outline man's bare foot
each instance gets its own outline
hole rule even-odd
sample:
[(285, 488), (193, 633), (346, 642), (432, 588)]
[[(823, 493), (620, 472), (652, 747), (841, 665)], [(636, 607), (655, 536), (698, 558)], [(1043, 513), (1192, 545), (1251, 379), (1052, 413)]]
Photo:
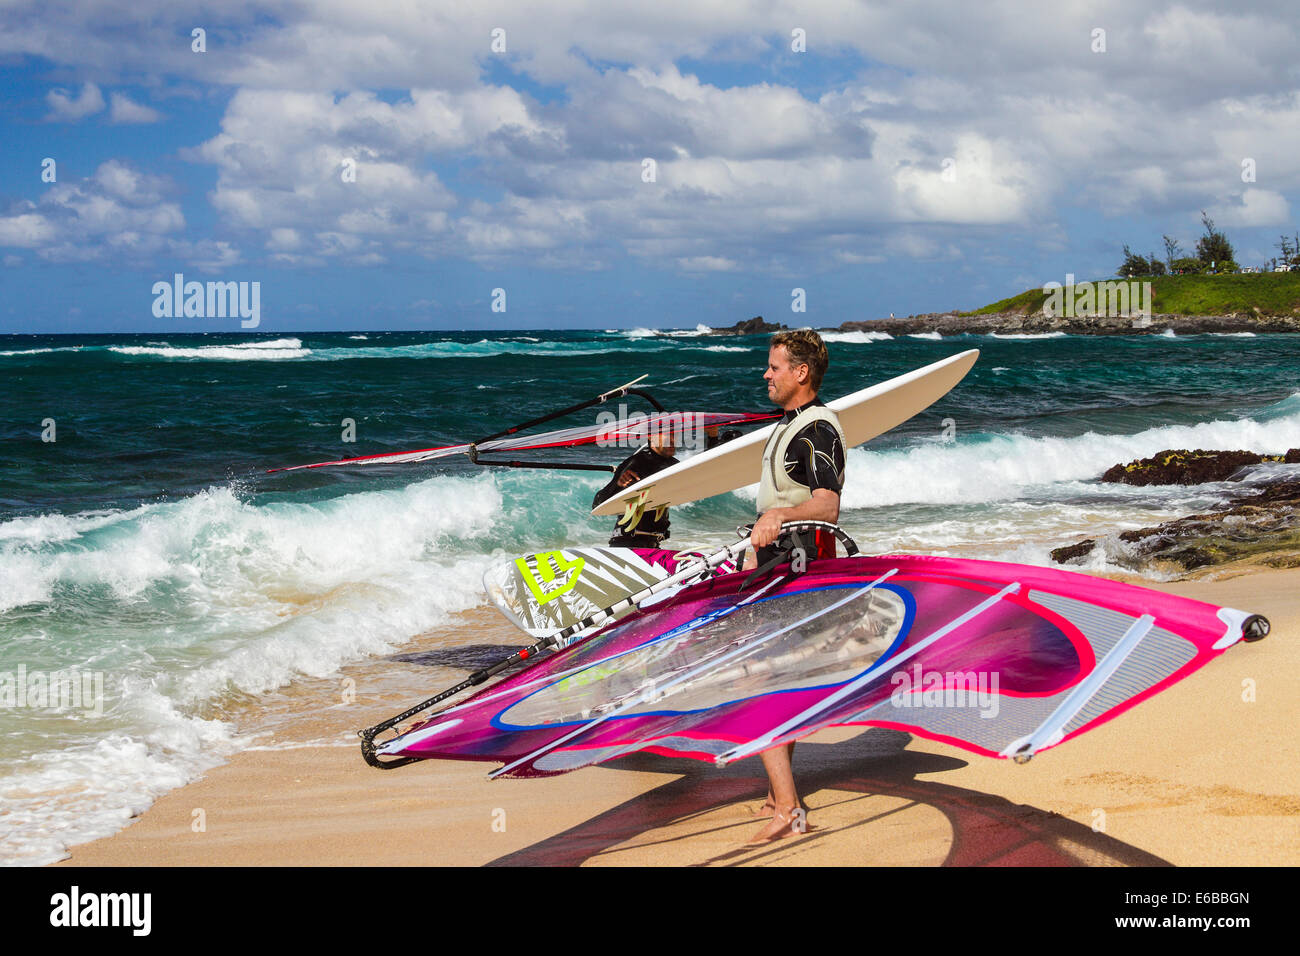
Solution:
[[(750, 811), (753, 816), (763, 818), (770, 818), (775, 814), (776, 808), (773, 798), (769, 796), (762, 805)], [(808, 810), (807, 806), (801, 804), (801, 809), (806, 817)]]
[(788, 811), (778, 811), (774, 808), (771, 820), (753, 837), (747, 843), (752, 844), (763, 844), (806, 832), (806, 816), (801, 807)]

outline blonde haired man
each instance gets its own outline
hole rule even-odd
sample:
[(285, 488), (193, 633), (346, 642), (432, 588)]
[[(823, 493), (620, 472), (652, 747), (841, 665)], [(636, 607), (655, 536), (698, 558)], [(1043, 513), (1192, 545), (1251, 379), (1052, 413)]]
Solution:
[[(825, 344), (814, 330), (781, 331), (771, 338), (766, 373), (769, 398), (786, 412), (765, 445), (757, 506), (759, 515), (750, 538), (755, 549), (746, 557), (746, 568), (754, 567), (773, 556), (772, 546), (784, 522), (800, 520), (838, 521), (845, 470), (846, 439), (835, 415), (816, 397), (830, 359)], [(793, 743), (768, 750), (760, 754), (771, 785), (762, 813), (771, 812), (772, 819), (750, 842), (775, 840), (803, 830), (803, 811), (794, 781), (791, 762), (794, 747)], [(818, 532), (817, 555), (834, 557), (835, 537)]]

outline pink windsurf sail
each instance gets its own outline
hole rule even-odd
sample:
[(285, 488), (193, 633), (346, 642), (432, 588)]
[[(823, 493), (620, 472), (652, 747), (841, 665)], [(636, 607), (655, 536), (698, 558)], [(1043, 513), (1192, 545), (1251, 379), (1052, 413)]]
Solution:
[(1024, 759), (1097, 727), (1183, 679), (1237, 642), (1267, 634), (1267, 622), (1256, 615), (1067, 571), (993, 562), (911, 556), (816, 560), (802, 576), (770, 578), (757, 589), (742, 590), (743, 573), (725, 575), (682, 591), (662, 605), (646, 608), (379, 744), (378, 754), (501, 762), (493, 776), (537, 776), (564, 772), (638, 751), (728, 763), (833, 726), (880, 726), (903, 730), (990, 757)]

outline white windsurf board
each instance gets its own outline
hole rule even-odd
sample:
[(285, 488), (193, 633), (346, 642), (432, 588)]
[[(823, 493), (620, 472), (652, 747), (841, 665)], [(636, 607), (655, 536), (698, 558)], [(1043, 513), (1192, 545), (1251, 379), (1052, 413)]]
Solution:
[[(646, 509), (678, 505), (734, 490), (756, 482), (760, 476), (763, 448), (776, 423), (718, 446), (654, 474), (613, 495), (591, 511), (596, 516), (622, 514), (628, 505), (642, 500)], [(836, 414), (851, 448), (889, 431), (935, 403), (959, 383), (978, 359), (979, 350), (969, 350), (826, 403)]]

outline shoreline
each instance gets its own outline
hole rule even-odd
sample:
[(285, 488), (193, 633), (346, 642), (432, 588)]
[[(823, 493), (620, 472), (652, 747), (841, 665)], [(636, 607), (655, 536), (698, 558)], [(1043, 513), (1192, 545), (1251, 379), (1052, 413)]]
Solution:
[(948, 312), (924, 314), (905, 318), (890, 318), (845, 322), (832, 331), (846, 332), (859, 331), (885, 332), (894, 335), (910, 335), (927, 333), (944, 335), (1027, 334), (1040, 335), (1058, 333), (1070, 335), (1113, 336), (1218, 334), (1222, 335), (1261, 334), (1283, 334), (1300, 332), (1300, 316), (1254, 316), (1248, 313), (1221, 315), (1170, 314), (1095, 316), (1046, 316), (1041, 313), (1003, 312), (979, 315)]
[[(1129, 336), (1214, 334), (1218, 335), (1283, 334), (1300, 333), (1300, 316), (1239, 313), (1212, 315), (1170, 313), (1069, 316), (1048, 316), (1040, 312), (1005, 311), (983, 314), (952, 312), (927, 313), (908, 316), (846, 321), (837, 326), (817, 327), (819, 333), (876, 332), (892, 336), (1035, 335)], [(766, 322), (760, 316), (728, 327), (711, 329), (707, 334), (717, 336), (770, 335), (775, 332), (801, 326)]]
[[(766, 780), (754, 758), (720, 771), (702, 762), (641, 755), (545, 779), (487, 781), (485, 763), (425, 761), (391, 772), (364, 765), (355, 744), (244, 751), (185, 786), (167, 793), (115, 835), (78, 845), (56, 866), (311, 865), (1292, 865), (1300, 863), (1300, 767), (1290, 743), (1300, 710), (1285, 677), (1300, 664), (1300, 570), (1257, 570), (1217, 580), (1199, 579), (1144, 586), (1267, 615), (1274, 630), (1264, 641), (1240, 645), (1173, 688), (1121, 717), (1022, 766), (980, 757), (930, 740), (880, 728), (833, 728), (800, 743), (795, 765), (810, 812), (810, 833), (754, 849), (742, 843), (759, 825), (749, 811), (762, 800)], [(393, 668), (390, 661), (370, 661), (343, 669), (341, 677), (358, 679), (357, 711), (343, 723), (371, 723), (413, 702), (392, 686), (367, 695), (373, 677)], [(1242, 700), (1244, 681), (1254, 681), (1255, 701)]]

